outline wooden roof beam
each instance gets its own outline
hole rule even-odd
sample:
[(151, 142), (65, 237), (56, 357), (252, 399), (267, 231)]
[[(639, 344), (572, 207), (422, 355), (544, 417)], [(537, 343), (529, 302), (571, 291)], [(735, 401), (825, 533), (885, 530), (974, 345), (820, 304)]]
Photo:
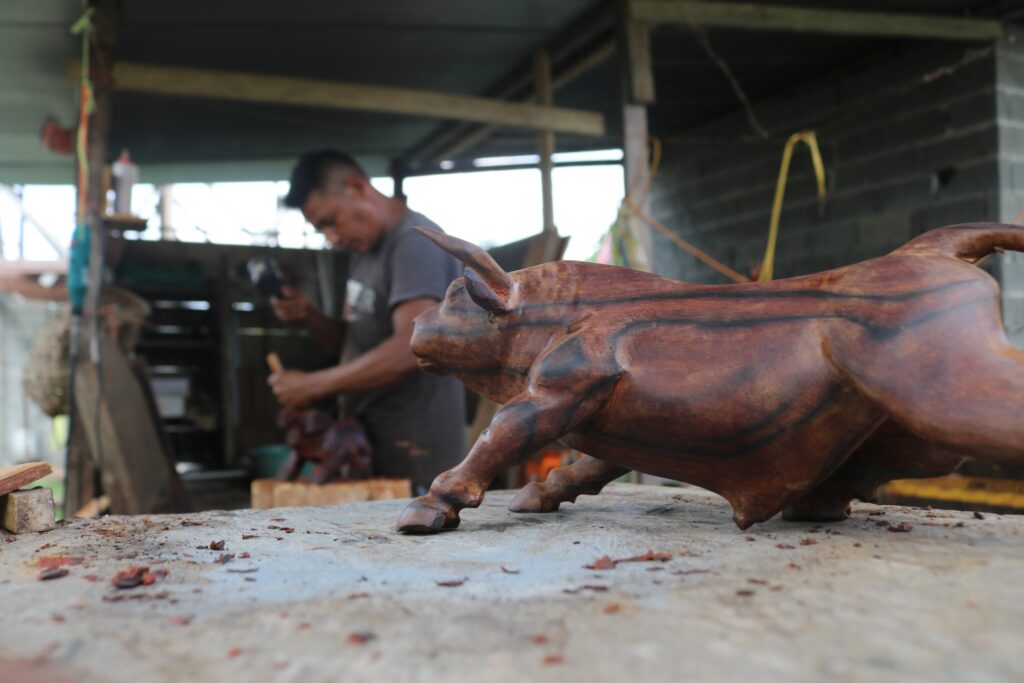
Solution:
[[(119, 61), (114, 68), (114, 90), (170, 96), (192, 97), (399, 114), (463, 121), (600, 137), (605, 134), (605, 121), (600, 113), (528, 103), (511, 102), (486, 98), (396, 87), (202, 69), (159, 66)], [(71, 62), (68, 67), (69, 80), (77, 75), (79, 66)]]
[(823, 9), (780, 5), (722, 2), (712, 2), (704, 0), (630, 0), (631, 17), (635, 20), (652, 24), (676, 24), (693, 22), (702, 26), (755, 30), (868, 36), (959, 41), (985, 41), (1001, 39), (1004, 34), (1004, 25), (997, 20), (875, 11), (855, 11), (839, 9)]

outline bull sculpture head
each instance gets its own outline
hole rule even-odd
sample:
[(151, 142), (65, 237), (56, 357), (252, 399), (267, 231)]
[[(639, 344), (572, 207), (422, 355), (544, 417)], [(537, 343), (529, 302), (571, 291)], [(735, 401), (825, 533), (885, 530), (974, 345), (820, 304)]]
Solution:
[(430, 229), (415, 228), (424, 236), (465, 265), (464, 275), (451, 283), (443, 299), (437, 307), (428, 310), (416, 318), (411, 344), (411, 349), (423, 369), (440, 374), (472, 369), (488, 358), (496, 358), (503, 343), (500, 333), (501, 322), (514, 312), (518, 295), (518, 284), (515, 278), (504, 271), (484, 249), (463, 240)]

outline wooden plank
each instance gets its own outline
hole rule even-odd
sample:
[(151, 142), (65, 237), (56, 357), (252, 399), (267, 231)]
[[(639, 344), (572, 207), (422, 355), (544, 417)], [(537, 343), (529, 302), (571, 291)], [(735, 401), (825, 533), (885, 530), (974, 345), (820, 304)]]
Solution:
[(52, 466), (45, 462), (33, 462), (0, 469), (0, 495), (4, 495), (14, 491), (52, 473)]
[(36, 280), (27, 278), (0, 276), (0, 292), (16, 294), (32, 300), (59, 301), (66, 302), (68, 298), (68, 289), (62, 285), (50, 287), (45, 287), (39, 284)]
[[(554, 86), (556, 91), (567, 82), (563, 78), (574, 78), (590, 67), (585, 63), (594, 58), (594, 51), (604, 51), (608, 57), (606, 42), (614, 29), (615, 15), (609, 2), (599, 2), (551, 35), (543, 44), (550, 56), (554, 67)], [(408, 149), (399, 157), (410, 170), (409, 175), (423, 173), (425, 163), (454, 159), (459, 155), (443, 155), (444, 147), (458, 145), (467, 136), (486, 138), (493, 130), (480, 134), (481, 130), (488, 127), (464, 123), (451, 123), (438, 127)], [(481, 94), (488, 97), (514, 101), (528, 101), (533, 95), (533, 55), (528, 55), (502, 76), (490, 84)]]
[(82, 506), (74, 513), (73, 517), (83, 519), (92, 519), (97, 518), (109, 510), (110, 506), (110, 500), (109, 496), (100, 496), (90, 500)]
[(358, 481), (356, 482), (339, 482), (320, 485), (309, 485), (307, 496), (309, 505), (335, 505), (372, 500), (372, 491), (370, 481)]
[(370, 490), (370, 500), (385, 500), (409, 498), (412, 494), (411, 487), (411, 481), (407, 479), (374, 478), (369, 480)]
[(692, 22), (707, 27), (721, 27), (751, 30), (776, 31), (960, 41), (987, 41), (1003, 38), (1005, 31), (1003, 24), (996, 20), (904, 13), (811, 8), (749, 3), (711, 2), (700, 0), (630, 0), (630, 14), (633, 19), (653, 24), (682, 23)]
[[(405, 88), (214, 70), (162, 66), (120, 62), (115, 66), (114, 77), (116, 90), (171, 96), (191, 97), (388, 113), (467, 121), (592, 136), (605, 135), (605, 122), (600, 113), (549, 106)], [(68, 67), (68, 74), (78, 74), (73, 61)]]
[(99, 373), (85, 352), (77, 369), (75, 385), (76, 406), (81, 419), (79, 425), (85, 432), (91, 450), (98, 458), (104, 490), (111, 500), (111, 511), (115, 514), (141, 514), (182, 511), (187, 507), (181, 483), (168, 456), (147, 389), (139, 380), (126, 356), (106, 335), (101, 333), (98, 342), (100, 357)]
[(67, 272), (67, 260), (43, 261), (31, 261), (27, 260), (9, 261), (0, 259), (0, 277), (8, 277), (37, 276), (45, 274), (65, 275)]
[(259, 509), (286, 507), (301, 507), (319, 505), (336, 505), (373, 500), (387, 500), (411, 497), (411, 484), (409, 479), (372, 478), (367, 480), (321, 484), (314, 484), (307, 482), (282, 482), (271, 479), (258, 479), (251, 482), (252, 508)]
[[(570, 64), (562, 71), (553, 76), (552, 87), (555, 92), (574, 81), (588, 71), (601, 64), (615, 54), (616, 44), (614, 40), (609, 40), (600, 44), (593, 52), (589, 53), (577, 62)], [(487, 125), (477, 127), (473, 130), (457, 138), (452, 142), (431, 155), (430, 161), (435, 164), (445, 160), (456, 158), (479, 144), (492, 135), (499, 127)]]
[(16, 534), (48, 531), (55, 528), (54, 500), (52, 490), (38, 487), (33, 489), (12, 492), (0, 498), (0, 504), (3, 510), (3, 526), (9, 531)]
[(65, 517), (69, 517), (97, 498), (97, 470), (84, 431), (81, 427), (80, 413), (76, 412), (71, 421), (74, 426), (70, 431), (67, 448), (64, 501), (63, 505)]

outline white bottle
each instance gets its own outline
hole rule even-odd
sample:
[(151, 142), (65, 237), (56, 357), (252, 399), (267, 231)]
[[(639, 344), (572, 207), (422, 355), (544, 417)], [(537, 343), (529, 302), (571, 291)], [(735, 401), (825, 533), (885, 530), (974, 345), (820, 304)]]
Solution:
[(114, 203), (114, 214), (121, 215), (131, 214), (131, 199), (132, 189), (138, 180), (139, 174), (139, 167), (132, 162), (128, 150), (123, 150), (118, 159), (112, 164), (113, 186), (115, 196)]

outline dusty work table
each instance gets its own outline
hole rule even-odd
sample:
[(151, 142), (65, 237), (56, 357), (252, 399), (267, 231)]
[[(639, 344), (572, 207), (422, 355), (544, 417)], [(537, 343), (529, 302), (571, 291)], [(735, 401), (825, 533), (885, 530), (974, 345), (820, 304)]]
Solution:
[[(618, 485), (552, 515), (513, 515), (505, 510), (511, 493), (491, 493), (482, 509), (465, 511), (461, 530), (430, 537), (406, 537), (391, 531), (405, 500), (338, 506), (74, 521), (50, 533), (0, 537), (1, 670), (21, 672), (27, 680), (160, 681), (630, 681), (733, 680), (766, 681), (1024, 681), (1024, 517), (860, 505), (845, 523), (826, 525), (772, 521), (742, 533), (734, 526), (724, 500), (697, 490)], [(124, 590), (112, 586), (113, 574), (134, 564), (168, 572), (152, 584)], [(39, 581), (41, 557), (82, 558), (60, 579)], [(619, 563), (606, 571), (583, 568), (606, 555), (617, 560), (650, 552), (655, 559)], [(210, 550), (210, 543), (221, 539), (225, 549)]]

